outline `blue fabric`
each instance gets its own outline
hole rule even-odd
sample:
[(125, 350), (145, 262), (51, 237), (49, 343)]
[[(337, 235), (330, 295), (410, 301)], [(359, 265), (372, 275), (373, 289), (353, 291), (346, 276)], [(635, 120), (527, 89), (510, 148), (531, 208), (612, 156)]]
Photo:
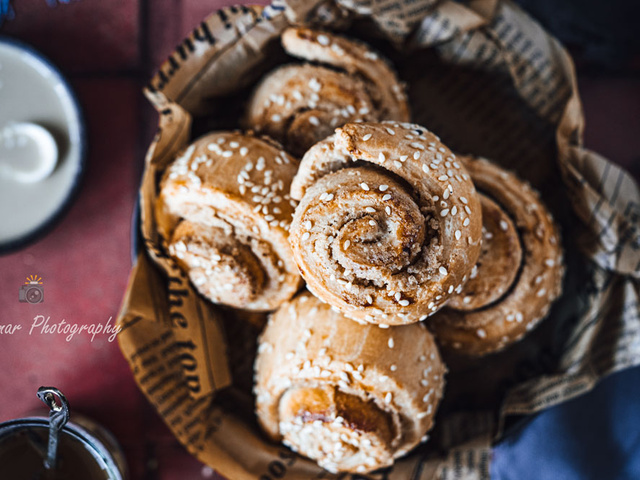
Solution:
[(498, 480), (640, 480), (640, 367), (612, 375), (604, 380), (589, 393), (566, 403), (550, 409), (537, 416), (520, 431), (494, 448), (491, 469), (491, 479)]

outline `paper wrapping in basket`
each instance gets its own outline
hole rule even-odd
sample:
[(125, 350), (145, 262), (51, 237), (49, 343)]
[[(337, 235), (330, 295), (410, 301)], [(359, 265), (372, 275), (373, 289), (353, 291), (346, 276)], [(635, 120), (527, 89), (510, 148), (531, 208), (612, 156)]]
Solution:
[[(149, 149), (141, 192), (142, 230), (145, 246), (133, 270), (119, 320), (123, 328), (118, 340), (139, 386), (181, 442), (198, 458), (232, 480), (333, 478), (410, 479), (479, 479), (489, 477), (490, 445), (506, 433), (515, 420), (587, 392), (605, 375), (640, 363), (640, 324), (638, 303), (640, 267), (640, 189), (623, 170), (582, 146), (583, 118), (572, 61), (562, 46), (516, 6), (507, 1), (476, 0), (465, 3), (406, 0), (321, 2), (292, 0), (265, 7), (228, 7), (205, 19), (160, 68), (145, 92), (160, 114), (160, 130)], [(159, 176), (169, 161), (196, 135), (192, 131), (238, 127), (243, 99), (264, 72), (288, 60), (279, 46), (279, 35), (288, 25), (302, 23), (338, 30), (371, 43), (391, 59), (408, 88), (414, 121), (436, 132), (454, 151), (484, 156), (515, 171), (538, 188), (561, 227), (567, 267), (563, 296), (540, 326), (512, 348), (479, 360), (450, 359), (451, 372), (431, 440), (389, 469), (366, 476), (330, 474), (283, 447), (268, 442), (256, 426), (251, 393), (251, 370), (257, 330), (251, 323), (235, 322), (231, 313), (217, 309), (200, 297), (161, 248), (152, 213)]]

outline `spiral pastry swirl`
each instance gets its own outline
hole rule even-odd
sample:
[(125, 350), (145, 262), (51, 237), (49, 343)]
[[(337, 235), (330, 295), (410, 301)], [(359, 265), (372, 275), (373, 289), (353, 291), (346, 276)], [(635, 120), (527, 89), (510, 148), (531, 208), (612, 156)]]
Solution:
[(275, 70), (265, 77), (256, 89), (248, 104), (245, 122), (247, 127), (281, 141), (286, 148), (295, 155), (301, 156), (314, 144), (330, 135), (335, 128), (349, 122), (388, 120), (408, 121), (409, 111), (404, 91), (395, 73), (388, 63), (362, 43), (329, 33), (305, 28), (289, 28), (282, 34), (282, 45), (289, 54), (317, 64), (289, 64)]
[(482, 355), (500, 350), (520, 339), (546, 315), (552, 303), (561, 293), (564, 268), (558, 230), (550, 214), (536, 192), (529, 185), (510, 173), (484, 159), (465, 158), (459, 159), (465, 164), (480, 194), (483, 213), (483, 246), (478, 262), (461, 292), (455, 294), (446, 306), (428, 321), (442, 347), (467, 355)]
[(261, 311), (272, 310), (293, 296), (302, 283), (288, 243), (288, 230), (296, 202), (289, 197), (290, 184), (298, 166), (298, 161), (268, 141), (240, 133), (220, 132), (207, 135), (195, 141), (168, 167), (162, 179), (156, 205), (156, 223), (170, 254), (187, 274), (198, 291), (213, 302), (243, 309)]
[(255, 385), (257, 415), (261, 425), (272, 439), (283, 442), (295, 451), (312, 459), (331, 472), (343, 471), (363, 473), (387, 466), (422, 441), (427, 441), (426, 433), (432, 426), (435, 413), (442, 395), (445, 370), (433, 338), (423, 324), (414, 324), (403, 328), (383, 329), (350, 321), (309, 293), (303, 293), (277, 310), (272, 316), (260, 340), (255, 367)]
[(466, 169), (435, 135), (418, 125), (385, 122), (348, 124), (338, 129), (334, 135), (315, 145), (303, 158), (300, 169), (292, 184), (291, 197), (301, 200), (290, 229), (290, 239), (295, 259), (310, 290), (352, 319), (384, 325), (400, 325), (416, 322), (437, 311), (455, 291), (460, 291), (480, 252), (482, 219), (479, 199)]

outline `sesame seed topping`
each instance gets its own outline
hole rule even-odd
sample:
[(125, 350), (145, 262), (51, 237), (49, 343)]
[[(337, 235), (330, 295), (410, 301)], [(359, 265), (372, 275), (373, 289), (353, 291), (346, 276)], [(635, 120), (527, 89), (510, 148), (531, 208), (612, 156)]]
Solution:
[(422, 165), (422, 170), (426, 173), (428, 173), (429, 169), (427, 165), (425, 164)]
[(409, 300), (403, 299), (405, 300), (400, 300), (398, 303), (402, 306), (408, 306), (410, 304)]
[(366, 207), (365, 210), (366, 212), (371, 213), (375, 213), (375, 208), (371, 207)]
[(541, 297), (545, 295), (546, 293), (546, 289), (543, 288), (539, 290), (536, 294), (537, 297)]
[(350, 240), (346, 240), (343, 244), (343, 247), (345, 250), (348, 249), (351, 243), (351, 241)]
[(440, 274), (445, 275), (447, 275), (448, 272), (446, 268), (442, 266), (440, 266), (438, 270)]
[(301, 238), (302, 241), (305, 241), (309, 239), (310, 238), (310, 234), (309, 232), (305, 232), (305, 234), (304, 232)]
[(444, 190), (443, 197), (445, 200), (449, 198), (450, 194), (450, 190), (448, 188)]
[(450, 209), (446, 208), (442, 210), (441, 209), (440, 215), (443, 217), (447, 216), (448, 212), (449, 214), (449, 210)]
[(552, 259), (547, 259), (546, 258), (545, 263), (548, 267), (553, 267), (555, 265), (555, 261)]
[(401, 155), (399, 158), (401, 162), (405, 162), (408, 158), (408, 156), (406, 155)]
[(384, 153), (380, 152), (378, 158), (378, 159), (380, 162), (384, 162), (386, 161), (386, 157), (385, 157)]
[(277, 114), (275, 114), (271, 116), (271, 120), (274, 122), (280, 122), (281, 120), (281, 116)]
[(368, 184), (363, 182), (363, 183), (360, 184), (360, 186), (363, 190), (368, 191), (370, 190)]
[(393, 129), (386, 127), (386, 129), (387, 133), (391, 135), (395, 135), (395, 131)]
[(450, 178), (446, 175), (442, 175), (438, 177), (438, 180), (443, 181), (449, 180), (447, 179)]
[(390, 367), (390, 369), (393, 373), (394, 372), (397, 370), (397, 366), (394, 364), (393, 363)]
[(454, 205), (451, 210), (451, 214), (455, 216), (457, 213), (457, 206)]
[(486, 338), (487, 334), (485, 330), (483, 329), (477, 329), (476, 333), (478, 337), (482, 338)]
[(390, 326), (386, 324), (382, 324), (382, 323), (378, 325), (380, 329), (381, 328), (384, 329), (388, 329), (389, 327)]
[(465, 227), (469, 225), (470, 223), (470, 222), (469, 218), (465, 218), (464, 223), (463, 221), (463, 226), (465, 226)]
[(374, 220), (370, 220), (369, 223), (369, 225), (373, 226), (377, 226), (377, 224)]
[(386, 214), (389, 215), (391, 214), (391, 208), (388, 206), (386, 206), (385, 209)]
[(507, 231), (508, 229), (508, 225), (506, 221), (505, 220), (501, 220), (500, 223), (500, 227), (502, 231)]
[(394, 340), (391, 336), (388, 340), (388, 347), (392, 349), (393, 347), (394, 349), (395, 342), (394, 344)]
[(402, 168), (402, 163), (400, 161), (396, 160), (394, 160), (394, 163), (393, 161), (395, 167), (398, 168)]
[(383, 195), (382, 199), (383, 201), (387, 201), (391, 199), (393, 197), (389, 194), (384, 194), (386, 195)]
[(319, 126), (320, 123), (317, 117), (313, 116), (309, 117), (309, 123), (315, 126)]
[(328, 37), (326, 35), (322, 35), (322, 34), (317, 36), (317, 40), (319, 44), (324, 45), (324, 46), (329, 45), (330, 42)]
[(382, 192), (386, 191), (389, 187), (388, 185), (384, 184), (379, 186), (379, 190)]
[(461, 236), (461, 232), (460, 230), (456, 230), (454, 234), (456, 239), (456, 240), (460, 240)]
[(471, 213), (471, 209), (467, 206), (464, 207), (466, 213), (470, 215)]
[(365, 141), (369, 140), (372, 136), (373, 135), (369, 133), (369, 134), (364, 135), (362, 138), (363, 141)]

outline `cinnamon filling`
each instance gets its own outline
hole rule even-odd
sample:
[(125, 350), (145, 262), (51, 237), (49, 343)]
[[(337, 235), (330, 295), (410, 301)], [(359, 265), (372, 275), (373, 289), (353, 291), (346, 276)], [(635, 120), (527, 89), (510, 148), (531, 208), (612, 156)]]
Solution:
[(463, 311), (471, 311), (480, 309), (497, 301), (509, 292), (517, 277), (523, 258), (522, 245), (516, 227), (511, 219), (499, 205), (485, 195), (479, 194), (482, 207), (483, 229), (483, 239), (481, 252), (477, 263), (468, 280), (459, 294), (454, 294), (448, 302), (448, 307)]

